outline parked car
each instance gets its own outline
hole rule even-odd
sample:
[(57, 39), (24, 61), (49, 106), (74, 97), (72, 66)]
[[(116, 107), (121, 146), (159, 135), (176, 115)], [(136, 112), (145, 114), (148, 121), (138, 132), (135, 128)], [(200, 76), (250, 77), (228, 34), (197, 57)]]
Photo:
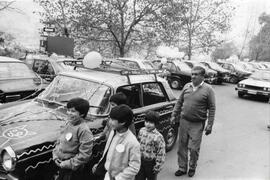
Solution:
[(23, 62), (19, 60), (12, 58), (1, 56), (0, 57), (0, 103), (5, 103), (19, 100), (23, 100), (33, 98), (37, 96), (48, 84), (48, 82), (44, 81), (36, 74)]
[(70, 58), (56, 57), (50, 57), (46, 55), (33, 55), (35, 56), (30, 56), (30, 58), (26, 58), (25, 62), (27, 63), (29, 67), (33, 69), (33, 71), (37, 73), (42, 78), (50, 82), (54, 79), (56, 75), (63, 71), (73, 70), (75, 65), (80, 64), (78, 65), (82, 65), (82, 62), (83, 61)]
[(205, 70), (205, 82), (209, 83), (210, 84), (216, 84), (218, 80), (217, 73), (216, 71), (209, 68), (203, 64), (197, 61), (182, 61), (184, 62), (189, 66), (192, 68), (195, 66), (200, 66), (204, 68)]
[(190, 82), (191, 80), (191, 68), (186, 64), (185, 63), (178, 60), (171, 60), (173, 61), (168, 61), (162, 65), (162, 69), (164, 69), (169, 72), (167, 75), (167, 79), (169, 84), (172, 89), (182, 89), (186, 83)]
[(241, 98), (246, 95), (263, 96), (270, 98), (270, 72), (268, 71), (258, 71), (254, 73), (247, 79), (243, 80), (238, 83), (236, 88), (234, 89), (238, 92), (238, 96)]
[(258, 70), (259, 69), (257, 69), (253, 66), (247, 62), (239, 61), (241, 62), (237, 62), (237, 65), (241, 66), (241, 67), (247, 71), (251, 72), (252, 73)]
[(208, 67), (208, 68), (213, 70), (217, 72), (217, 79), (216, 83), (218, 84), (222, 84), (222, 82), (223, 82), (227, 81), (225, 80), (228, 79), (229, 75), (229, 71), (221, 67), (221, 66), (214, 62), (210, 62), (204, 61), (205, 62), (200, 62), (204, 65)]
[(118, 58), (112, 62), (117, 63), (123, 67), (129, 68), (132, 69), (149, 70), (150, 70), (154, 69), (154, 65), (150, 62), (152, 61), (142, 59), (138, 59), (132, 58), (122, 57), (124, 58)]
[(229, 70), (230, 72), (228, 82), (236, 84), (237, 83), (242, 80), (247, 79), (251, 74), (251, 72), (247, 71), (240, 66), (234, 63), (226, 62), (219, 62), (220, 65), (225, 69)]
[(120, 72), (113, 69), (94, 69), (78, 68), (74, 71), (60, 72), (46, 89), (37, 97), (31, 101), (11, 106), (0, 105), (0, 123), (1, 127), (0, 148), (1, 161), (0, 172), (0, 179), (35, 179), (44, 180), (50, 179), (55, 172), (52, 159), (52, 150), (55, 146), (55, 142), (62, 126), (66, 123), (67, 115), (66, 103), (72, 98), (77, 97), (88, 99), (91, 106), (87, 116), (86, 121), (94, 136), (94, 144), (91, 158), (86, 166), (87, 170), (86, 179), (91, 179), (91, 167), (98, 161), (102, 154), (106, 142), (105, 137), (101, 135), (104, 128), (103, 120), (107, 120), (111, 107), (109, 102), (110, 96), (117, 92), (123, 92), (127, 97), (127, 103), (132, 109), (134, 113), (134, 121), (137, 133), (144, 125), (145, 115), (147, 111), (152, 110), (160, 113), (160, 123), (157, 127), (164, 137), (167, 151), (172, 149), (176, 141), (178, 133), (178, 123), (171, 123), (170, 119), (176, 100), (170, 87), (165, 79), (159, 77), (154, 74), (150, 74), (125, 70)]

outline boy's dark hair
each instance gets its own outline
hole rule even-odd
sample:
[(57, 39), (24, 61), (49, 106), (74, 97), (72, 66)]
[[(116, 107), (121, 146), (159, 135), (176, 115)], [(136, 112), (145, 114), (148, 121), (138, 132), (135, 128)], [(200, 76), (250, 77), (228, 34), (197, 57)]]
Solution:
[(151, 111), (151, 110), (147, 112), (145, 116), (145, 121), (155, 123), (153, 124), (158, 125), (159, 124), (159, 120), (160, 118), (159, 113), (158, 113), (154, 111)]
[(83, 118), (85, 118), (89, 110), (89, 108), (90, 106), (88, 101), (84, 99), (80, 98), (74, 98), (70, 100), (69, 100), (67, 104), (67, 108), (71, 108), (75, 107), (73, 108), (78, 111)]
[(195, 66), (191, 69), (193, 70), (197, 70), (201, 72), (200, 73), (201, 75), (205, 75), (205, 73), (206, 73), (204, 68), (200, 66)]
[(124, 125), (125, 127), (129, 127), (132, 122), (133, 118), (133, 113), (130, 107), (124, 104), (123, 104), (116, 106), (112, 108), (110, 114), (110, 118), (115, 119), (120, 123), (125, 123)]
[(117, 93), (111, 96), (110, 98), (110, 102), (113, 102), (118, 105), (125, 104), (127, 104), (127, 97), (124, 93), (120, 92), (117, 92)]

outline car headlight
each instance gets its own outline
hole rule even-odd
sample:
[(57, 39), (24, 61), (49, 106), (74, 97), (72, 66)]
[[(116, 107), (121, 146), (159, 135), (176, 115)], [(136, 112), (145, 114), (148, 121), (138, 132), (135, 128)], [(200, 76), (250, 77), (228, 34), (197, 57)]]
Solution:
[(16, 155), (12, 148), (9, 146), (5, 148), (1, 153), (1, 160), (3, 168), (7, 171), (13, 171), (15, 168), (17, 159), (16, 161)]
[(270, 91), (270, 88), (264, 87), (263, 90), (266, 91)]
[(241, 87), (245, 87), (245, 84), (240, 84), (237, 86)]

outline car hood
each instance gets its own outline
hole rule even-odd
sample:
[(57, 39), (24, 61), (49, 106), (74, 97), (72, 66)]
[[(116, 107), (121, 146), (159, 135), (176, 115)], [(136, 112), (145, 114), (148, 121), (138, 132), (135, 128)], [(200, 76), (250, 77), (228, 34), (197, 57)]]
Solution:
[(247, 85), (262, 87), (266, 87), (270, 88), (270, 82), (261, 80), (253, 79), (254, 78), (250, 78), (243, 80), (239, 82), (239, 83)]
[(35, 101), (31, 101), (10, 107), (2, 109), (0, 109), (0, 150), (10, 145), (15, 152), (19, 152), (25, 149), (34, 145), (41, 144), (45, 142), (51, 142), (55, 141), (60, 131), (60, 127), (65, 124), (66, 115), (59, 111), (55, 111), (49, 108), (44, 105), (42, 105)]

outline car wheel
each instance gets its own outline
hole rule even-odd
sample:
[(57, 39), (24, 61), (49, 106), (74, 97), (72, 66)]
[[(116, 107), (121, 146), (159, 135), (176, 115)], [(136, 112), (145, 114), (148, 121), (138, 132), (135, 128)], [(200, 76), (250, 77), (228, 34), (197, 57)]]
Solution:
[(177, 127), (173, 127), (171, 125), (167, 132), (164, 138), (165, 140), (166, 146), (166, 150), (167, 152), (173, 149), (174, 145), (176, 142), (178, 134), (178, 125)]
[(180, 89), (181, 85), (181, 83), (179, 79), (173, 79), (170, 81), (170, 85), (172, 89)]
[(239, 92), (238, 90), (238, 96), (239, 98), (243, 98), (244, 94), (243, 92)]

